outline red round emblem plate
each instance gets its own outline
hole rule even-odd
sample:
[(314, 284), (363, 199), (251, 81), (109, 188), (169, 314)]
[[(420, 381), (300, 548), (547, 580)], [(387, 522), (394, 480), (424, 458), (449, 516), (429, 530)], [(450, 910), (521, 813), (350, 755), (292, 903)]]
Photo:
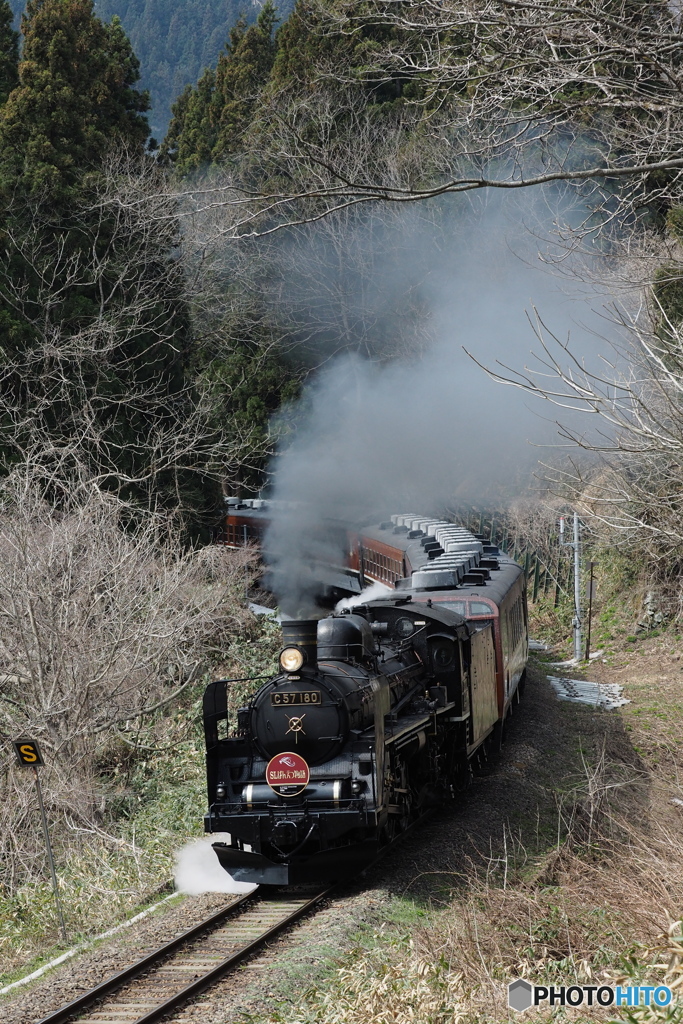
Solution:
[(305, 789), (310, 779), (310, 770), (306, 761), (299, 755), (293, 752), (285, 752), (277, 755), (271, 759), (266, 768), (266, 782), (277, 794), (286, 797), (298, 796)]

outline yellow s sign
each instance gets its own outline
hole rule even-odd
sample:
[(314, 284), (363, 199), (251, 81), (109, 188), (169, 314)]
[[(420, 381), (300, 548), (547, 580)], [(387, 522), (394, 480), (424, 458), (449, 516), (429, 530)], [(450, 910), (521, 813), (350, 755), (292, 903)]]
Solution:
[(22, 766), (26, 766), (39, 767), (45, 765), (37, 742), (29, 739), (20, 739), (13, 742), (18, 762)]

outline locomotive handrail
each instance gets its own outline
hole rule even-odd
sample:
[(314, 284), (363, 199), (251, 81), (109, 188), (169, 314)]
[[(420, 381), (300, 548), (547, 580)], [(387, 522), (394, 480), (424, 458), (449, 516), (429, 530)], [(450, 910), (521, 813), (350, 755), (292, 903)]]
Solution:
[(230, 679), (221, 678), (211, 681), (216, 684), (221, 683), (232, 683), (256, 681), (263, 679), (268, 679), (272, 678), (272, 674), (265, 674), (267, 675), (252, 676)]

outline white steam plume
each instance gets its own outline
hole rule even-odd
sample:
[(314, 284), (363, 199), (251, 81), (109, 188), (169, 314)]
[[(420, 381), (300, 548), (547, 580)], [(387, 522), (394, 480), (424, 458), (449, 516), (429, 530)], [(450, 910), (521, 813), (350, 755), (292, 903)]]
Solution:
[(340, 600), (335, 607), (335, 611), (339, 612), (345, 609), (349, 609), (374, 600), (380, 600), (388, 594), (393, 592), (391, 588), (380, 582), (376, 582), (365, 588), (360, 594)]
[[(505, 219), (502, 200), (483, 206), (476, 226), (456, 216), (432, 232), (418, 231), (410, 218), (410, 234), (392, 254), (405, 282), (413, 265), (422, 301), (428, 308), (431, 343), (386, 364), (349, 352), (328, 363), (311, 379), (298, 406), (290, 413), (295, 438), (275, 462), (274, 498), (290, 504), (290, 512), (276, 514), (266, 539), (266, 554), (276, 570), (277, 595), (287, 614), (310, 614), (315, 604), (309, 574), (301, 567), (313, 556), (332, 564), (344, 564), (346, 535), (334, 526), (334, 520), (373, 521), (401, 511), (435, 512), (447, 504), (502, 500), (528, 491), (538, 459), (538, 449), (528, 444), (558, 444), (558, 428), (550, 407), (492, 381), (463, 351), (464, 347), (485, 365), (498, 369), (497, 362), (522, 369), (538, 345), (527, 316), (534, 306), (558, 337), (572, 336), (572, 351), (595, 365), (606, 321), (602, 315), (603, 296), (570, 280), (552, 275), (539, 255), (539, 240), (519, 226), (519, 206), (515, 222)], [(388, 276), (381, 264), (375, 271), (380, 282)]]
[(257, 887), (253, 884), (235, 881), (221, 866), (211, 844), (217, 841), (226, 841), (229, 837), (222, 834), (214, 834), (205, 838), (190, 842), (175, 853), (175, 870), (174, 874), (176, 890), (193, 895), (210, 892), (240, 894), (249, 893)]

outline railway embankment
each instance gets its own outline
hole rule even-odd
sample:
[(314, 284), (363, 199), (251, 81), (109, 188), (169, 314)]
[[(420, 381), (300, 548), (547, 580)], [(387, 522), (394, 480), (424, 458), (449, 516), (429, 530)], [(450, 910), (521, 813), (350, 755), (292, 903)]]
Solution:
[[(208, 674), (150, 716), (121, 723), (120, 727), (96, 735), (83, 781), (78, 775), (65, 779), (56, 760), (47, 755), (42, 780), (68, 937), (66, 943), (60, 939), (31, 774), (20, 775), (18, 788), (27, 805), (27, 824), (15, 837), (15, 872), (12, 884), (0, 885), (0, 989), (129, 918), (160, 899), (174, 871), (174, 854), (192, 837), (202, 836), (205, 801), (204, 735), (201, 726), (201, 702)], [(257, 677), (270, 669), (281, 641), (277, 626), (261, 615), (243, 623), (238, 636), (221, 637), (220, 655), (208, 669), (212, 676)], [(87, 818), (77, 802), (70, 806), (65, 783), (84, 788), (96, 811)], [(235, 697), (237, 703), (250, 683), (243, 683)], [(7, 861), (5, 878), (10, 876), (11, 863)]]
[[(518, 1018), (507, 1006), (507, 981), (524, 976), (539, 984), (608, 984), (617, 980), (646, 983), (683, 978), (674, 938), (683, 909), (683, 664), (676, 633), (669, 631), (620, 641), (579, 676), (620, 685), (629, 703), (613, 711), (559, 700), (546, 678), (553, 655), (534, 655), (524, 699), (512, 717), (502, 756), (478, 772), (461, 804), (434, 816), (324, 908), (272, 943), (267, 950), (170, 1019), (207, 1024), (286, 1022), (290, 1024), (361, 1024), (409, 1020), (490, 1022)], [(192, 897), (145, 922), (122, 941), (92, 951), (8, 1001), (2, 1011), (10, 1024), (28, 1024), (72, 992), (90, 985), (92, 977), (114, 969), (162, 934), (167, 935), (226, 896)], [(592, 1008), (590, 1019), (623, 1019), (611, 1009)], [(647, 1011), (637, 1019), (665, 1021), (664, 1011)], [(552, 1019), (558, 1008), (528, 1014), (529, 1019)], [(587, 1012), (561, 1008), (567, 1019), (585, 1020)]]

